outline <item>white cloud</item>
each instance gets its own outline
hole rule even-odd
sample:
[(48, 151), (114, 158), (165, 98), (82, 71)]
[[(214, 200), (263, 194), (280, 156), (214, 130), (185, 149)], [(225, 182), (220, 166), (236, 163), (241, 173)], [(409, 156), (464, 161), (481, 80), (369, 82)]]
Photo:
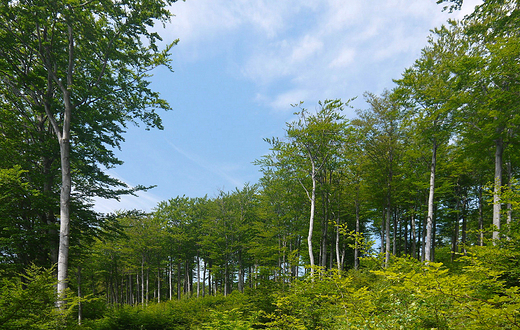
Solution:
[[(314, 97), (326, 94), (351, 97), (356, 95), (345, 95), (345, 85), (357, 87), (361, 85), (356, 80), (363, 79), (362, 70), (391, 73), (387, 68), (375, 68), (379, 66), (394, 65), (393, 72), (400, 72), (408, 65), (426, 43), (426, 37), (429, 30), (445, 22), (448, 17), (461, 19), (481, 0), (466, 0), (462, 11), (451, 14), (442, 11), (442, 6), (436, 4), (435, 0), (351, 0), (319, 0), (304, 2), (295, 0), (281, 1), (255, 0), (191, 0), (184, 3), (175, 3), (171, 9), (176, 15), (168, 32), (181, 39), (181, 44), (175, 51), (188, 60), (195, 60), (201, 57), (210, 58), (218, 53), (232, 57), (233, 72), (238, 72), (258, 87), (257, 93), (273, 108), (281, 108), (284, 101), (296, 102), (291, 98)], [(379, 76), (390, 83), (395, 76)], [(284, 104), (285, 109), (290, 109), (289, 104)]]
[(308, 59), (320, 51), (323, 47), (323, 42), (314, 36), (309, 35), (305, 35), (292, 49), (292, 53), (290, 57), (290, 64), (301, 62)]
[(303, 100), (308, 100), (311, 95), (309, 91), (302, 89), (295, 89), (277, 95), (277, 96), (274, 100), (270, 102), (270, 106), (276, 110), (286, 110), (288, 109), (292, 110), (291, 104), (297, 104)]
[(332, 69), (342, 68), (352, 64), (355, 58), (356, 52), (355, 50), (350, 48), (346, 48), (346, 49), (341, 50), (338, 56), (333, 59), (330, 63), (328, 67)]
[(356, 1), (333, 0), (329, 0), (322, 4), (326, 8), (325, 13), (320, 19), (321, 27), (324, 33), (331, 34), (329, 33), (343, 32), (348, 28), (363, 22), (367, 16), (363, 13), (367, 7), (371, 6), (372, 1), (354, 0)]
[(307, 8), (313, 8), (316, 4), (306, 4), (296, 0), (280, 1), (258, 0), (224, 0), (220, 1), (206, 0), (191, 0), (186, 2), (177, 2), (171, 6), (170, 10), (175, 16), (165, 29), (160, 29), (159, 32), (170, 42), (178, 38), (182, 46), (176, 52), (183, 55), (184, 60), (191, 61), (204, 57), (213, 56), (217, 53), (225, 51), (226, 45), (236, 40), (236, 35), (244, 31), (250, 35), (249, 39), (274, 39), (287, 28), (287, 23), (291, 18)]

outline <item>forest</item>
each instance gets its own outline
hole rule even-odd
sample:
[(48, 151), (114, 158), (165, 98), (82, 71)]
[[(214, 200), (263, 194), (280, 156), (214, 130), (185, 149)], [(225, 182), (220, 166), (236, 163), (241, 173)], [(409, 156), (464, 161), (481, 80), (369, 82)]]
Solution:
[[(380, 94), (364, 93), (365, 106), (349, 119), (344, 114), (353, 100), (328, 99), (309, 109), (303, 102), (292, 106), (296, 120), (286, 123), (284, 136), (265, 137), (270, 153), (254, 161), (262, 175), (259, 182), (201, 197), (178, 196), (159, 203), (151, 213), (129, 209), (106, 215), (94, 212), (93, 197), (116, 198), (152, 187), (130, 187), (102, 170), (122, 164), (112, 151), (121, 145), (129, 123), (139, 123), (147, 128), (163, 128), (158, 111), (171, 108), (149, 85), (149, 71), (158, 66), (170, 67), (169, 54), (177, 41), (160, 48), (161, 37), (149, 29), (158, 22), (166, 22), (172, 15), (167, 8), (176, 0), (118, 1), (3, 1), (0, 5), (0, 302), (0, 329), (513, 329), (520, 329), (520, 183), (517, 179), (520, 168), (520, 0), (486, 0), (461, 21), (449, 21), (432, 31), (418, 59), (393, 81), (395, 87)], [(447, 10), (457, 10), (460, 2), (447, 2)]]

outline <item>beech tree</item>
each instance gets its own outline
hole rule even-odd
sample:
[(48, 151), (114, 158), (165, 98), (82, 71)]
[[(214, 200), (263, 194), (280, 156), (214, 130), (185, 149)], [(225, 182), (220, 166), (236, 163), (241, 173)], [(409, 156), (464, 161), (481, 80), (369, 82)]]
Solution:
[(314, 115), (299, 104), (300, 110), (295, 113), (299, 119), (287, 124), (286, 135), (287, 141), (282, 141), (276, 138), (265, 140), (272, 145), (273, 155), (264, 158), (263, 166), (278, 166), (288, 168), (294, 178), (299, 181), (310, 203), (309, 226), (307, 241), (311, 274), (313, 276), (315, 263), (312, 240), (313, 235), (316, 205), (316, 192), (319, 175), (339, 151), (343, 137), (345, 120), (341, 112), (347, 104), (339, 100), (327, 100), (319, 103), (319, 107)]
[(504, 158), (512, 145), (518, 143), (519, 119), (518, 108), (516, 102), (520, 88), (518, 57), (518, 50), (520, 46), (520, 37), (519, 33), (520, 21), (518, 17), (520, 10), (518, 1), (510, 0), (486, 1), (461, 23), (470, 46), (466, 54), (457, 62), (463, 69), (461, 73), (465, 83), (463, 87), (468, 101), (459, 118), (466, 128), (461, 130), (462, 136), (481, 145), (482, 149), (492, 146), (494, 150), (494, 177), (493, 206), (493, 240), (500, 239), (502, 204), (500, 193), (503, 183)]
[[(168, 64), (168, 52), (175, 42), (166, 46), (164, 50), (159, 49), (160, 35), (149, 30), (157, 22), (166, 22), (172, 14), (165, 8), (176, 0), (114, 2), (110, 1), (52, 1), (4, 1), (0, 6), (0, 69), (5, 88), (1, 89), (3, 99), (8, 100), (15, 96), (18, 101), (14, 104), (22, 114), (38, 113), (44, 123), (50, 126), (59, 146), (61, 179), (60, 204), (60, 228), (58, 262), (58, 292), (62, 306), (67, 282), (69, 252), (71, 208), (71, 190), (76, 188), (71, 171), (71, 156), (80, 153), (86, 164), (98, 164), (108, 167), (118, 163), (109, 148), (119, 146), (127, 121), (142, 120), (148, 127), (161, 127), (161, 121), (155, 109), (168, 109), (168, 104), (149, 88), (148, 73), (155, 66)], [(92, 165), (98, 175), (93, 177), (92, 188), (86, 191), (87, 196), (114, 197), (115, 193), (110, 191), (109, 187), (120, 184), (117, 180), (107, 180), (98, 167)]]
[(369, 181), (372, 189), (372, 203), (378, 203), (383, 212), (383, 219), (381, 229), (381, 244), (385, 246), (385, 266), (389, 263), (391, 245), (390, 232), (396, 186), (395, 181), (399, 174), (398, 167), (402, 146), (402, 132), (400, 128), (402, 117), (399, 106), (391, 92), (386, 91), (380, 96), (366, 92), (365, 97), (370, 109), (358, 111), (359, 118), (353, 120), (352, 123), (366, 138), (360, 142), (370, 164), (367, 181)]
[(435, 30), (435, 35), (430, 36), (429, 45), (423, 49), (420, 59), (416, 60), (415, 64), (404, 72), (402, 79), (396, 81), (399, 87), (396, 93), (403, 97), (407, 108), (407, 120), (414, 129), (413, 133), (423, 139), (430, 145), (431, 153), (429, 191), (424, 260), (432, 261), (432, 239), (434, 208), (435, 181), (437, 162), (437, 153), (440, 146), (447, 144), (454, 131), (453, 114), (461, 102), (457, 92), (458, 76), (452, 75), (451, 60), (460, 50), (460, 30), (443, 27)]
[(301, 245), (306, 235), (305, 226), (307, 214), (306, 205), (307, 198), (302, 195), (302, 188), (298, 181), (283, 167), (274, 168), (265, 166), (261, 168), (263, 176), (260, 180), (261, 190), (259, 196), (261, 209), (257, 220), (253, 223), (257, 233), (250, 244), (250, 252), (255, 260), (255, 267), (261, 265), (265, 267), (279, 267), (282, 274), (286, 275), (289, 270), (292, 278), (297, 277), (300, 264)]

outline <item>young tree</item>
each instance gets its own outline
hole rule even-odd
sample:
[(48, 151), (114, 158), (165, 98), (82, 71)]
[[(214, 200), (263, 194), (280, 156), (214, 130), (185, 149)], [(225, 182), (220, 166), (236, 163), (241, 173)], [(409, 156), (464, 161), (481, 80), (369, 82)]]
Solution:
[[(161, 39), (157, 33), (149, 31), (156, 21), (165, 22), (172, 14), (165, 8), (176, 0), (115, 2), (111, 1), (50, 1), (4, 1), (0, 6), (0, 69), (5, 88), (1, 89), (3, 98), (8, 99), (7, 92), (20, 100), (17, 105), (23, 113), (41, 112), (52, 129), (59, 145), (61, 180), (60, 205), (60, 231), (58, 261), (58, 291), (62, 305), (67, 284), (70, 226), (70, 210), (73, 181), (71, 170), (71, 159), (79, 146), (85, 147), (83, 157), (86, 163), (98, 163), (105, 166), (113, 166), (115, 160), (108, 148), (118, 146), (127, 121), (141, 120), (148, 126), (161, 127), (160, 119), (155, 112), (156, 108), (168, 109), (167, 103), (159, 98), (158, 94), (148, 88), (147, 72), (156, 66), (168, 64), (168, 52), (175, 42), (166, 46), (165, 50), (159, 50), (158, 43)], [(100, 190), (90, 193), (106, 197), (111, 195), (103, 183)]]

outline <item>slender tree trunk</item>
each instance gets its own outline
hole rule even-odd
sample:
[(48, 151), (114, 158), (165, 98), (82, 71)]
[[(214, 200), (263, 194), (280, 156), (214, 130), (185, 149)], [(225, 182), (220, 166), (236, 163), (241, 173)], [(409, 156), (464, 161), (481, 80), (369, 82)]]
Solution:
[(198, 255), (197, 256), (197, 298), (199, 298), (200, 294), (200, 259)]
[(393, 228), (392, 247), (392, 253), (393, 255), (397, 255), (397, 232), (398, 228), (397, 221), (397, 213), (396, 211), (393, 215)]
[(479, 246), (484, 246), (484, 235), (483, 216), (483, 212), (482, 193), (482, 185), (479, 185), (479, 203), (478, 207), (479, 211), (479, 233), (480, 231), (479, 240)]
[(119, 297), (120, 305), (123, 305), (125, 302), (125, 278), (124, 274), (122, 274), (121, 279), (119, 290)]
[(405, 256), (409, 255), (409, 240), (408, 231), (409, 233), (408, 226), (408, 222), (405, 216), (404, 217), (403, 221), (401, 221), (401, 225), (402, 224), (404, 223), (404, 227), (402, 236), (403, 236), (404, 245), (403, 249), (404, 253)]
[(412, 249), (411, 254), (413, 257), (418, 259), (418, 256), (416, 255), (417, 241), (416, 234), (416, 230), (415, 215), (416, 214), (412, 213), (411, 218), (411, 226), (410, 230), (411, 232)]
[(499, 138), (494, 142), (496, 143), (495, 154), (495, 169), (494, 182), (493, 205), (493, 225), (494, 227), (492, 236), (493, 240), (495, 245), (497, 240), (501, 237), (499, 237), (500, 225), (501, 225), (500, 218), (501, 207), (500, 192), (502, 184), (502, 169), (503, 147), (503, 138)]
[(157, 277), (157, 302), (160, 303), (161, 301), (161, 284), (160, 273), (160, 269), (158, 266)]
[(432, 155), (430, 173), (430, 181), (428, 203), (428, 211), (426, 227), (426, 233), (424, 253), (424, 261), (432, 261), (432, 251), (431, 253), (432, 245), (432, 238), (434, 203), (435, 181), (436, 164), (437, 144), (436, 140), (434, 140), (432, 148)]
[(385, 251), (385, 236), (386, 218), (386, 208), (383, 208), (381, 224), (380, 239), (381, 242), (380, 247), (380, 252), (382, 255)]
[(386, 241), (385, 262), (385, 268), (389, 266), (390, 252), (390, 222), (392, 214), (392, 190), (393, 170), (392, 165), (393, 167), (393, 149), (390, 149), (389, 154), (389, 169), (387, 187), (388, 191), (387, 192), (387, 202), (386, 209), (387, 207), (386, 224)]
[(355, 209), (356, 225), (355, 229), (356, 237), (354, 255), (354, 268), (357, 269), (359, 268), (359, 243), (357, 238), (360, 232), (360, 209), (358, 196), (359, 192), (359, 187), (357, 187), (356, 192), (357, 190), (357, 194), (355, 204)]
[(310, 211), (309, 228), (308, 236), (307, 241), (308, 245), (308, 249), (310, 264), (311, 269), (310, 270), (311, 277), (313, 278), (314, 274), (314, 266), (315, 268), (313, 249), (312, 245), (312, 241), (314, 222), (315, 207), (316, 191), (316, 187), (315, 166), (312, 162), (312, 173), (311, 177), (312, 181), (312, 187), (310, 199), (311, 205)]
[(390, 194), (388, 191), (387, 198), (387, 207), (386, 214), (385, 229), (386, 235), (385, 240), (386, 244), (385, 251), (385, 268), (389, 266), (390, 252), (391, 245), (390, 232), (391, 211), (391, 205)]
[[(287, 242), (285, 237), (282, 237), (282, 265), (281, 269), (282, 273), (282, 284), (283, 284), (285, 277), (286, 279), (287, 271), (287, 263), (286, 256), (287, 246)], [(243, 280), (243, 274), (242, 276), (242, 282)], [(240, 263), (241, 265), (241, 261), (240, 259)]]
[(180, 261), (179, 260), (177, 267), (177, 299), (180, 300), (181, 298), (181, 268), (182, 266)]
[(337, 219), (338, 221), (335, 234), (336, 234), (335, 241), (335, 247), (336, 257), (337, 267), (338, 271), (341, 271), (341, 265), (339, 245), (340, 238), (339, 231), (339, 219)]
[[(509, 160), (506, 165), (507, 169), (508, 179), (508, 185), (509, 191), (512, 191), (512, 179), (513, 181), (512, 168), (511, 161)], [(512, 206), (511, 202), (508, 202), (507, 205), (507, 218), (506, 222), (508, 226), (511, 224), (512, 220)], [(510, 239), (509, 236), (508, 239)]]
[(425, 261), (425, 251), (426, 243), (425, 245), (426, 237), (426, 230), (427, 218), (426, 216), (422, 222), (421, 240), (421, 260), (424, 261)]
[(149, 267), (147, 267), (146, 272), (146, 289), (145, 302), (146, 306), (148, 306), (149, 298)]
[(226, 262), (225, 265), (224, 282), (224, 296), (227, 296), (229, 294), (228, 289), (229, 269), (228, 262)]
[(461, 239), (463, 251), (464, 255), (466, 255), (466, 244), (467, 236), (466, 238), (467, 224), (466, 210), (467, 200), (467, 196), (464, 196), (462, 207), (462, 214), (461, 212), (462, 218), (462, 230)]
[(452, 247), (451, 260), (453, 263), (456, 253), (458, 253), (458, 238), (459, 234), (460, 214), (460, 204), (459, 199), (457, 196), (456, 207), (456, 215), (454, 223), (454, 226), (452, 238)]
[(137, 271), (136, 276), (136, 295), (137, 293), (136, 297), (137, 297), (136, 301), (136, 305), (138, 305), (140, 301), (139, 302), (140, 296), (140, 287), (139, 283), (140, 285), (139, 278), (139, 274)]
[(129, 304), (134, 305), (134, 298), (133, 285), (132, 274), (129, 274), (129, 280), (128, 278), (129, 284)]
[(78, 284), (77, 282), (78, 288), (77, 287), (78, 297), (78, 325), (81, 325), (82, 321), (82, 313), (83, 309), (82, 302), (82, 294), (81, 287), (82, 283), (81, 270), (81, 266), (78, 266), (77, 269), (77, 278)]
[(144, 272), (144, 255), (142, 255), (141, 270), (141, 303), (144, 308), (145, 304), (145, 282), (144, 277), (145, 279)]
[(192, 287), (192, 281), (191, 270), (188, 263), (188, 260), (186, 260), (185, 263), (184, 268), (185, 266), (185, 279), (184, 284), (185, 282), (184, 288), (185, 286), (185, 293), (189, 296), (187, 297), (191, 297)]
[(212, 264), (210, 259), (208, 266), (209, 266), (208, 273), (208, 293), (211, 297), (211, 293), (214, 292), (210, 289), (212, 289), (211, 274), (211, 266)]
[(172, 259), (170, 255), (169, 259), (168, 268), (168, 280), (169, 296), (169, 300), (171, 301), (173, 296), (172, 279)]
[(205, 297), (206, 295), (206, 283), (207, 265), (206, 260), (203, 260), (203, 279), (202, 296)]
[[(321, 249), (320, 247), (321, 253), (321, 261), (320, 265), (325, 269), (327, 265), (327, 241), (328, 223), (327, 210), (328, 206), (327, 200), (328, 202), (327, 192), (323, 191), (322, 194), (322, 209), (323, 215), (321, 229)], [(324, 179), (322, 185), (322, 190), (325, 183), (327, 174), (324, 171)]]

